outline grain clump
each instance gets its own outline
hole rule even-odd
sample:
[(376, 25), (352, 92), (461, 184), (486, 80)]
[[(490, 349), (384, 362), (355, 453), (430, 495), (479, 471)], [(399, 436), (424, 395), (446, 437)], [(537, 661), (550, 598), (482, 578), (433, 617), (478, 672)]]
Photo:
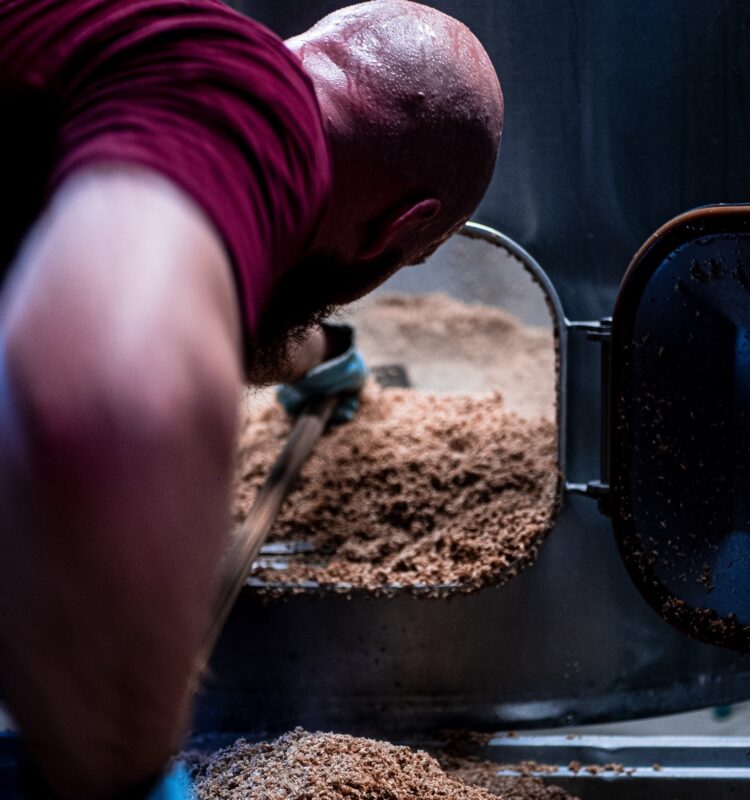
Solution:
[[(217, 753), (199, 769), (195, 779), (195, 792), (198, 800), (355, 800), (429, 800), (494, 800), (493, 794), (482, 788), (470, 786), (457, 777), (447, 774), (433, 757), (424, 752), (384, 742), (331, 733), (309, 733), (298, 729), (270, 743), (252, 745), (240, 739), (231, 747)], [(505, 800), (565, 800), (565, 794), (501, 794)]]

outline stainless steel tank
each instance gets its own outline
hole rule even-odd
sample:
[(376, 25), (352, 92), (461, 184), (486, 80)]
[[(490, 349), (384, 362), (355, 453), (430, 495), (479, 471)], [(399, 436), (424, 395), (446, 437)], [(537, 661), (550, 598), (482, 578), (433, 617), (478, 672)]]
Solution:
[[(632, 585), (621, 560), (609, 520), (598, 509), (606, 487), (601, 483), (601, 343), (607, 323), (567, 320), (552, 283), (532, 257), (506, 237), (483, 226), (469, 225), (458, 239), (445, 245), (423, 268), (406, 271), (386, 287), (419, 293), (441, 288), (464, 300), (491, 299), (499, 291), (493, 274), (501, 276), (507, 297), (522, 292), (523, 269), (553, 316), (559, 343), (558, 401), (561, 467), (567, 478), (564, 506), (536, 564), (504, 586), (471, 596), (440, 600), (397, 594), (391, 598), (369, 598), (356, 591), (349, 597), (308, 586), (300, 596), (270, 601), (258, 595), (263, 586), (252, 579), (243, 592), (217, 648), (198, 708), (197, 729), (278, 732), (297, 724), (388, 736), (413, 735), (448, 727), (484, 729), (580, 723), (636, 717), (734, 701), (750, 695), (750, 663), (746, 657), (699, 644), (674, 631), (651, 610)], [(531, 315), (540, 312), (523, 302)]]
[[(458, 726), (489, 729), (629, 718), (739, 700), (750, 696), (750, 665), (748, 658), (690, 641), (664, 623), (635, 590), (620, 559), (610, 524), (593, 499), (567, 493), (559, 519), (535, 566), (504, 587), (446, 601), (308, 595), (266, 605), (250, 588), (242, 595), (216, 653), (196, 718), (198, 729), (280, 731), (296, 724), (385, 734)], [(481, 37), (499, 71), (506, 96), (506, 125), (497, 174), (476, 218), (505, 232), (535, 256), (561, 304), (553, 303), (563, 344), (564, 462), (566, 481), (590, 492), (600, 476), (600, 351), (595, 341), (601, 319), (610, 315), (619, 281), (634, 251), (658, 226), (682, 211), (705, 203), (747, 199), (750, 183), (748, 84), (750, 77), (750, 8), (740, 0), (670, 4), (485, 0), (432, 0), (431, 4), (463, 20)], [(285, 36), (302, 30), (341, 2), (248, 0), (234, 4)]]

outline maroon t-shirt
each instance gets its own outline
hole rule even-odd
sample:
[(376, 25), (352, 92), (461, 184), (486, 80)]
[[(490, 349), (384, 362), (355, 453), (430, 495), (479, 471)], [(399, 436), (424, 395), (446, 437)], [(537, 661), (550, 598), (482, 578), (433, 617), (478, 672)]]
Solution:
[(224, 6), (219, 0), (0, 0), (0, 272), (7, 266), (23, 236), (56, 187), (71, 173), (95, 162), (129, 162), (156, 170), (180, 186), (203, 208), (219, 232), (234, 266), (247, 330), (251, 337), (274, 283), (303, 252), (321, 217), (330, 191), (330, 163), (314, 89), (296, 57), (267, 29)]

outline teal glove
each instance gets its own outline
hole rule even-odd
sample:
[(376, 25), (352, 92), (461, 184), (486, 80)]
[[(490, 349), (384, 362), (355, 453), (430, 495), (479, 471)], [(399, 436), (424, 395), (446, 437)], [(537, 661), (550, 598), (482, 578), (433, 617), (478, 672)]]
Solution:
[(328, 360), (308, 371), (303, 377), (292, 384), (284, 384), (277, 388), (277, 399), (289, 414), (299, 413), (308, 400), (315, 396), (343, 395), (333, 414), (332, 421), (336, 423), (351, 421), (359, 407), (359, 393), (365, 382), (368, 372), (364, 359), (355, 345), (355, 332), (351, 325), (335, 325), (326, 323), (324, 327), (348, 335), (348, 347), (341, 355)]
[(163, 777), (152, 789), (148, 795), (146, 800), (191, 800), (193, 795), (187, 771), (183, 764), (178, 764), (167, 773)]

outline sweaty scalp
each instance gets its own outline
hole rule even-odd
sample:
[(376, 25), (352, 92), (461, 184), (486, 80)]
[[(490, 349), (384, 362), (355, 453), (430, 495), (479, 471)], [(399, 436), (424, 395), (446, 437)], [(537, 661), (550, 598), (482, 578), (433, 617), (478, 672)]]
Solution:
[(334, 126), (333, 135), (347, 139), (367, 156), (372, 175), (385, 174), (407, 192), (431, 192), (443, 201), (443, 212), (435, 223), (447, 232), (468, 217), (480, 200), (491, 178), (501, 137), (503, 118), (503, 97), (498, 78), (487, 53), (472, 32), (462, 23), (436, 9), (407, 0), (373, 0), (334, 12), (317, 23), (305, 36), (327, 62), (321, 73), (332, 92), (334, 108), (349, 104), (344, 125)]

